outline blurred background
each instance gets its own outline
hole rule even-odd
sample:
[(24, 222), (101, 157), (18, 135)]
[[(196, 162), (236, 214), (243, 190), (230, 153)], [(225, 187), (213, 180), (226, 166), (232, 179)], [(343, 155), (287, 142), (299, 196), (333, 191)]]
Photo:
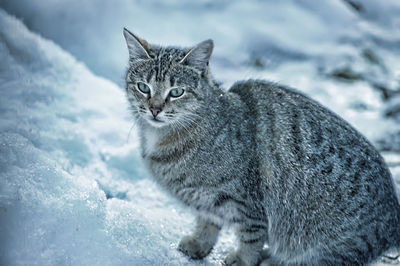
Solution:
[[(310, 0), (266, 1), (213, 1), (209, 0), (197, 1), (163, 1), (123, 0), (114, 2), (108, 1), (38, 1), (20, 0), (10, 1), (0, 0), (0, 6), (9, 13), (19, 17), (29, 29), (58, 44), (80, 61), (84, 62), (93, 73), (108, 79), (122, 87), (124, 74), (127, 64), (127, 50), (121, 33), (124, 26), (151, 43), (164, 45), (191, 46), (205, 39), (212, 38), (215, 44), (211, 67), (215, 77), (227, 88), (236, 80), (252, 78), (264, 78), (290, 85), (318, 98), (338, 113), (348, 108), (360, 112), (372, 113), (388, 103), (399, 92), (400, 68), (399, 58), (400, 50), (400, 3), (395, 0), (374, 1), (370, 0), (332, 0), (319, 3)], [(385, 111), (382, 118), (395, 118), (397, 108)]]
[(312, 97), (343, 117), (370, 139), (383, 155), (390, 167), (398, 187), (400, 180), (400, 0), (331, 0), (323, 1), (301, 0), (273, 1), (203, 0), (199, 1), (177, 0), (62, 1), (0, 0), (0, 143), (0, 220), (0, 265), (99, 265), (158, 265), (173, 264), (220, 265), (225, 254), (235, 246), (229, 230), (225, 231), (217, 247), (206, 261), (196, 262), (190, 261), (175, 250), (180, 237), (191, 230), (194, 217), (154, 184), (139, 160), (137, 137), (134, 124), (128, 112), (123, 92), (123, 78), (127, 68), (128, 54), (122, 32), (124, 26), (151, 44), (190, 47), (210, 37), (215, 42), (210, 68), (214, 76), (226, 90), (236, 81), (250, 78), (267, 79), (293, 87)]

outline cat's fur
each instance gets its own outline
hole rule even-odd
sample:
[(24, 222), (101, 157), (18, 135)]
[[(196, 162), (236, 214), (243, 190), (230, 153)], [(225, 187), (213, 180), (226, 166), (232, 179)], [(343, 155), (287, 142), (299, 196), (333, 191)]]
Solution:
[[(259, 264), (264, 243), (268, 244), (269, 263), (280, 265), (357, 265), (370, 263), (387, 250), (398, 247), (400, 243), (400, 208), (390, 173), (382, 158), (373, 146), (359, 133), (345, 121), (315, 101), (294, 90), (271, 82), (256, 80), (237, 82), (227, 91), (221, 89), (213, 81), (209, 73), (208, 63), (213, 47), (212, 40), (205, 41), (191, 49), (150, 45), (125, 29), (124, 33), (130, 54), (130, 64), (126, 76), (126, 90), (129, 103), (138, 126), (143, 158), (156, 181), (174, 196), (197, 213), (197, 225), (194, 234), (183, 238), (178, 246), (180, 250), (194, 259), (200, 259), (208, 254), (216, 242), (220, 228), (224, 225), (235, 225), (239, 244), (237, 251), (229, 254), (225, 261), (226, 265), (254, 265)], [(184, 88), (184, 94), (178, 98), (168, 97), (168, 92), (175, 87)], [(151, 91), (150, 95), (139, 92), (137, 82), (147, 83)], [(150, 108), (161, 110), (154, 121)]]

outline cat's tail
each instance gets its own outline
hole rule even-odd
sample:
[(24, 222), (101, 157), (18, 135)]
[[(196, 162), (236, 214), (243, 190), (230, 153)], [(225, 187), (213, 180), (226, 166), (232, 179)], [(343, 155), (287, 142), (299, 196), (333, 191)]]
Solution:
[[(397, 222), (397, 228), (395, 229), (394, 236), (395, 237), (394, 246), (385, 252), (381, 257), (381, 262), (387, 264), (392, 265), (396, 265), (400, 264), (400, 222)], [(398, 221), (400, 221), (400, 202), (398, 201), (397, 207), (397, 211)]]
[(391, 250), (390, 252), (386, 252), (385, 254), (381, 256), (380, 262), (383, 263), (391, 265), (398, 265), (400, 262), (400, 251), (398, 248), (395, 250)]
[[(395, 244), (395, 246), (384, 253), (381, 257), (381, 262), (387, 264), (393, 265), (397, 265), (400, 264), (400, 223), (399, 221), (396, 233), (397, 237)], [(400, 222), (400, 204), (398, 200), (398, 219)]]

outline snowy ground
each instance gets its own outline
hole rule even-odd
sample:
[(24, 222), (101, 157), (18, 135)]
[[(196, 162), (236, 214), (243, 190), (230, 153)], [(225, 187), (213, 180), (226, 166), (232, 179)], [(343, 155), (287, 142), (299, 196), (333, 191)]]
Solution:
[[(383, 153), (395, 177), (396, 185), (400, 187), (400, 19), (400, 5), (396, 0), (378, 4), (374, 0), (357, 1), (326, 1), (318, 4), (314, 1), (189, 1), (172, 1), (167, 5), (157, 1), (121, 1), (112, 5), (105, 1), (94, 2), (70, 1), (0, 1), (0, 22), (0, 265), (220, 265), (225, 255), (236, 246), (230, 230), (224, 231), (216, 248), (206, 260), (193, 262), (175, 250), (179, 239), (193, 228), (193, 215), (157, 187), (142, 166), (138, 153), (137, 135), (124, 98), (121, 81), (128, 56), (122, 39), (122, 27), (126, 26), (150, 42), (188, 46), (210, 37), (215, 40), (214, 58), (211, 64), (214, 75), (227, 89), (235, 80), (247, 78), (266, 78), (298, 88), (343, 116), (374, 142)], [(22, 17), (22, 21), (7, 13)]]

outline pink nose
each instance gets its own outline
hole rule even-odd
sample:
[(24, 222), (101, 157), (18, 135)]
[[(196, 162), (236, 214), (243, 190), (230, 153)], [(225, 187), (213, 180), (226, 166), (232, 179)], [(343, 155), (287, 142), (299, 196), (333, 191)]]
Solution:
[(150, 110), (154, 118), (161, 112), (161, 109), (157, 108), (150, 107)]

